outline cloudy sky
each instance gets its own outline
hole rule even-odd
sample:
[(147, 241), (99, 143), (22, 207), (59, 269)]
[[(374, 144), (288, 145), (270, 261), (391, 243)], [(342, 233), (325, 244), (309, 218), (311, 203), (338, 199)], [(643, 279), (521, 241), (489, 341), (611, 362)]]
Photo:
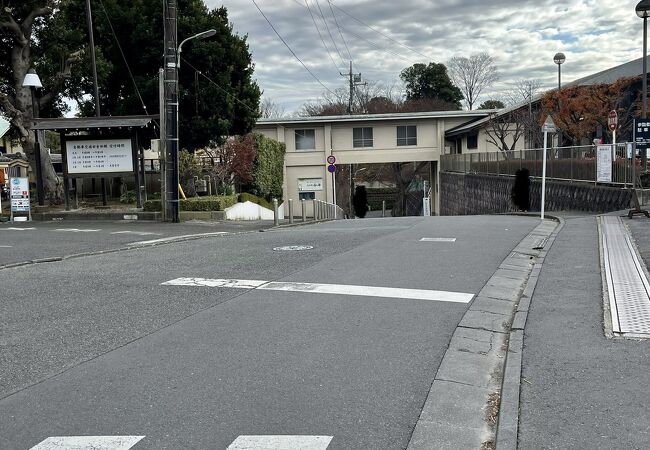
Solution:
[[(315, 76), (330, 90), (346, 86), (346, 81), (338, 72), (347, 72), (347, 61), (352, 58), (356, 72), (361, 72), (364, 79), (389, 85), (398, 81), (401, 70), (415, 63), (445, 62), (454, 56), (465, 56), (485, 51), (494, 57), (500, 73), (500, 81), (478, 101), (506, 94), (517, 80), (539, 80), (546, 89), (557, 84), (557, 67), (553, 62), (553, 55), (561, 50), (568, 58), (562, 68), (562, 80), (570, 81), (641, 57), (642, 21), (635, 14), (636, 0), (306, 0), (255, 0), (282, 37)], [(320, 98), (325, 89), (298, 61), (277, 36), (251, 0), (205, 0), (209, 7), (226, 6), (237, 33), (247, 34), (256, 69), (256, 78), (266, 97), (283, 106), (289, 114), (306, 102)], [(329, 56), (318, 32), (329, 50)]]

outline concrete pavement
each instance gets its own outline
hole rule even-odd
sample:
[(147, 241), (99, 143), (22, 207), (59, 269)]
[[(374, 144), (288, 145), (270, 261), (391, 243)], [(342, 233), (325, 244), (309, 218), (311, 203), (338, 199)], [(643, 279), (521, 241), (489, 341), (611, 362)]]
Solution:
[[(596, 216), (573, 216), (569, 215), (545, 258), (530, 305), (523, 340), (518, 427), (518, 440), (497, 442), (497, 449), (519, 448), (523, 449), (650, 448), (650, 412), (647, 407), (648, 387), (650, 383), (650, 341), (605, 337), (603, 290), (599, 249), (599, 232)], [(650, 221), (637, 218), (623, 221), (632, 231), (641, 252), (648, 265), (648, 242)]]

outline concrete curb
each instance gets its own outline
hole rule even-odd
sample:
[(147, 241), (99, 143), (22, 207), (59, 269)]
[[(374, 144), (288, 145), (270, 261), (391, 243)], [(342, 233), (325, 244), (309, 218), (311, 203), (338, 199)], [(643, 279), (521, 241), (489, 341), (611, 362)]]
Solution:
[(518, 444), (519, 404), (520, 398), (522, 359), (524, 339), (524, 332), (531, 300), (538, 281), (542, 266), (548, 251), (552, 246), (557, 236), (564, 226), (565, 222), (563, 218), (555, 218), (560, 223), (551, 234), (537, 257), (518, 305), (509, 336), (509, 344), (504, 367), (504, 374), (501, 389), (501, 401), (498, 419), (495, 446), (496, 450), (517, 450)]
[[(497, 437), (497, 424), (505, 374), (504, 370), (510, 340), (523, 341), (523, 331), (518, 327), (526, 321), (519, 308), (526, 294), (533, 294), (528, 284), (531, 275), (539, 276), (539, 270), (535, 273), (537, 259), (545, 254), (549, 238), (558, 225), (554, 220), (545, 220), (529, 233), (514, 249), (477, 295), (461, 320), (454, 333), (436, 374), (423, 408), (406, 450), (443, 449), (494, 449)], [(529, 304), (524, 302), (523, 306), (527, 309)], [(544, 248), (538, 249), (541, 241)], [(509, 378), (516, 375), (508, 373)]]

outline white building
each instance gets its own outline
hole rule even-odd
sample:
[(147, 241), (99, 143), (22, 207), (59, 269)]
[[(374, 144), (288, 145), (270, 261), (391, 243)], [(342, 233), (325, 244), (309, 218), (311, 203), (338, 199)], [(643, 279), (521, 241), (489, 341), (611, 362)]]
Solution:
[(327, 170), (327, 156), (334, 155), (337, 165), (376, 164), (396, 162), (431, 162), (430, 181), (432, 185), (432, 209), (434, 213), (439, 210), (438, 191), (437, 187), (440, 155), (452, 152), (451, 146), (445, 146), (445, 132), (465, 123), (486, 117), (492, 110), (475, 111), (445, 111), (409, 113), (306, 117), (274, 119), (259, 119), (254, 131), (286, 144), (285, 173), (283, 190), (285, 199), (317, 199), (330, 202), (334, 202), (333, 177)]

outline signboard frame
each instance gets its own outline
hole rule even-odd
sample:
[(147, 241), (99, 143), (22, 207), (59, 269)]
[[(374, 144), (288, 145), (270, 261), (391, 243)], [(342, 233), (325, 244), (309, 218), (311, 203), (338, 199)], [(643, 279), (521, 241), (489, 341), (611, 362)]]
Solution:
[(607, 144), (603, 145), (597, 145), (597, 177), (596, 181), (600, 183), (612, 183), (612, 164), (613, 160), (612, 155), (613, 145)]
[(636, 144), (636, 149), (642, 149), (650, 147), (650, 118), (634, 118), (634, 141)]
[[(136, 171), (138, 167), (138, 159), (137, 140), (132, 136), (121, 134), (116, 135), (90, 135), (68, 136), (62, 137), (61, 147), (62, 151), (62, 161), (63, 171), (66, 176), (72, 178), (87, 178), (120, 177), (133, 175)], [(126, 140), (130, 141), (131, 145), (130, 159), (131, 163), (131, 170), (104, 172), (71, 172), (68, 167), (69, 163), (68, 144), (81, 141), (110, 141), (112, 140)]]
[[(315, 177), (309, 178), (298, 178), (297, 183), (298, 188), (298, 192), (320, 192), (324, 190), (324, 182), (322, 176), (321, 178)], [(319, 184), (319, 187), (315, 186), (307, 189), (301, 189), (301, 187), (307, 187), (302, 185), (302, 182), (306, 184), (317, 179), (319, 181), (314, 185)]]
[(26, 177), (11, 177), (9, 180), (9, 190), (10, 212), (10, 220), (14, 221), (16, 217), (15, 213), (27, 213), (30, 221), (31, 221), (31, 208), (29, 186), (29, 179)]

